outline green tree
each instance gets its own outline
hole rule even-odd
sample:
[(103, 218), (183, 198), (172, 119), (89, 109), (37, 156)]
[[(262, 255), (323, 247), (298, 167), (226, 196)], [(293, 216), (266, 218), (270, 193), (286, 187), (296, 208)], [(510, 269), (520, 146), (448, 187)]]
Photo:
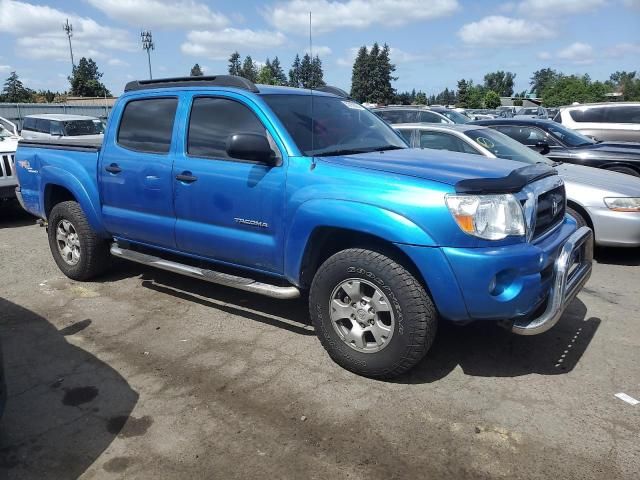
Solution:
[(311, 62), (311, 76), (310, 87), (315, 88), (326, 85), (323, 78), (323, 74), (322, 63), (318, 55), (316, 55)]
[(555, 107), (564, 105), (568, 105), (574, 102), (584, 103), (593, 102), (599, 102), (604, 100), (608, 89), (604, 83), (600, 82), (591, 82), (589, 75), (578, 76), (572, 75), (570, 76), (562, 76), (551, 84), (545, 87), (543, 94), (543, 105), (550, 107)]
[(300, 58), (298, 54), (296, 54), (290, 70), (289, 71), (289, 86), (299, 88), (302, 86), (301, 79), (301, 65)]
[(378, 44), (374, 44), (374, 46), (371, 50), (370, 55), (370, 65), (372, 66), (373, 78), (373, 90), (371, 93), (371, 101), (380, 104), (390, 104), (396, 92), (390, 83), (398, 79), (392, 75), (396, 69), (395, 65), (391, 63), (390, 56), (390, 47), (385, 43), (382, 49), (378, 49), (379, 52), (377, 56), (374, 56)]
[(530, 80), (531, 91), (535, 93), (538, 97), (542, 97), (546, 88), (563, 76), (551, 68), (544, 68), (533, 72), (531, 79)]
[(300, 82), (302, 88), (311, 88), (313, 81), (313, 74), (312, 59), (307, 52), (303, 57), (300, 66)]
[(253, 82), (257, 81), (258, 70), (256, 65), (253, 61), (251, 56), (247, 55), (244, 60), (242, 64), (242, 72), (241, 76)]
[(201, 68), (197, 62), (191, 69), (190, 74), (191, 77), (198, 76), (203, 76), (203, 72)]
[(287, 85), (287, 78), (277, 56), (276, 56), (271, 63), (271, 67), (272, 73), (274, 80), (274, 85)]
[(98, 69), (97, 64), (90, 58), (82, 57), (79, 61), (77, 66), (74, 67), (72, 76), (68, 78), (71, 85), (71, 94), (75, 96), (88, 97), (96, 97), (111, 96), (110, 92), (100, 80), (103, 75)]
[(484, 100), (485, 92), (483, 86), (479, 85), (475, 85), (470, 80), (468, 85), (467, 108), (474, 109), (483, 108), (484, 104)]
[(484, 97), (484, 104), (485, 108), (494, 109), (500, 106), (501, 105), (500, 96), (495, 91), (491, 90), (490, 90), (488, 91), (487, 91)]
[(22, 84), (17, 74), (14, 70), (5, 81), (2, 93), (2, 99), (4, 102), (15, 103), (22, 103), (31, 102), (33, 97), (33, 92)]
[(513, 95), (514, 81), (516, 74), (509, 72), (499, 71), (489, 73), (484, 76), (484, 88), (492, 91), (498, 94), (498, 96), (505, 96), (505, 97)]
[(240, 55), (236, 50), (230, 57), (228, 61), (228, 73), (231, 75), (242, 76), (242, 67), (240, 58), (242, 57)]
[(457, 92), (457, 106), (461, 108), (468, 108), (468, 96), (469, 92), (468, 90), (469, 86), (467, 81), (464, 79), (460, 79), (457, 84), (458, 89)]
[(421, 91), (418, 91), (416, 94), (415, 99), (415, 103), (418, 105), (426, 105), (427, 103), (427, 97), (425, 93)]
[(366, 46), (363, 46), (359, 49), (352, 68), (351, 91), (351, 97), (361, 103), (367, 101), (367, 98), (370, 88), (369, 84), (370, 80), (368, 74), (368, 65), (369, 54)]

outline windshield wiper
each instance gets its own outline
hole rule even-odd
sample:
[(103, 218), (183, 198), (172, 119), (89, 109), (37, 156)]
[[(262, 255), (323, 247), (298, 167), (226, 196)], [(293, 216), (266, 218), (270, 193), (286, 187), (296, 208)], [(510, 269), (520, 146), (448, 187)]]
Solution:
[(370, 151), (375, 151), (375, 152), (391, 150), (403, 149), (407, 147), (405, 147), (394, 145), (389, 145), (391, 144), (382, 146), (369, 150)]
[(371, 148), (363, 148), (343, 149), (339, 149), (327, 151), (323, 151), (318, 153), (313, 154), (313, 156), (321, 157), (322, 156), (331, 156), (348, 155), (365, 153), (385, 151), (388, 150), (403, 149), (407, 147), (392, 145), (384, 145), (379, 147)]

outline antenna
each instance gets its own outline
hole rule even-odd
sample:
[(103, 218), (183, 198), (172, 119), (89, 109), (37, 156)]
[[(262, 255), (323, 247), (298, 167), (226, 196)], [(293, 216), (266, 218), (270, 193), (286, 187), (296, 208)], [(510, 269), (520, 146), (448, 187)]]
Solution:
[[(311, 131), (311, 151), (314, 152), (314, 134), (315, 136), (314, 127), (314, 108), (313, 89), (314, 79), (313, 68), (311, 72), (310, 83), (310, 99)], [(309, 10), (309, 55), (311, 59), (311, 63), (313, 66), (312, 34), (312, 14)], [(312, 154), (311, 159), (312, 160), (311, 167), (312, 171), (315, 167), (315, 155)]]

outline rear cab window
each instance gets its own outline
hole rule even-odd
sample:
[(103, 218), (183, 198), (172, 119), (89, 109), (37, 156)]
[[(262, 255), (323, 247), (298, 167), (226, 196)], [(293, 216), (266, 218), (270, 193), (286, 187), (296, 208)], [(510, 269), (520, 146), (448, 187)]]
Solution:
[(165, 154), (169, 152), (173, 134), (173, 129), (178, 101), (177, 97), (163, 97), (161, 98), (149, 98), (129, 101), (125, 106), (120, 122), (117, 137), (117, 144), (129, 150), (145, 153)]

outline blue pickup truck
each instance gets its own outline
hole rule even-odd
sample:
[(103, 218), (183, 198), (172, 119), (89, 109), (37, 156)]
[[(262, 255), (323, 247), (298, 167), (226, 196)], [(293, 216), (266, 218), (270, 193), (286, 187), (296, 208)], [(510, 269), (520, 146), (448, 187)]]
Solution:
[(20, 185), (16, 193), (23, 207), (46, 222), (52, 255), (63, 273), (74, 280), (87, 280), (104, 272), (113, 256), (283, 300), (308, 294), (311, 319), (321, 342), (336, 363), (361, 375), (386, 379), (407, 371), (423, 357), (432, 344), (439, 319), (462, 323), (476, 320), (499, 321), (517, 334), (538, 334), (552, 327), (591, 274), (592, 232), (565, 214), (565, 186), (554, 170), (541, 164), (523, 167), (519, 163), (441, 151), (412, 149), (383, 121), (335, 88), (319, 91), (256, 85), (238, 76), (216, 76), (130, 82), (113, 109), (102, 143), (21, 141), (15, 157)]

